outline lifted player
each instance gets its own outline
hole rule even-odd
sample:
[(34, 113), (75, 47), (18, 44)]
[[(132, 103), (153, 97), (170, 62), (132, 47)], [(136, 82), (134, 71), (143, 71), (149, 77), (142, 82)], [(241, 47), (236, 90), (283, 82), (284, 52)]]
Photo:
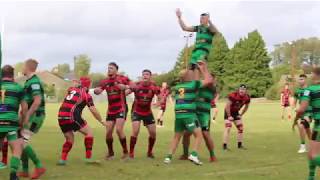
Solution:
[(204, 13), (200, 15), (200, 25), (192, 26), (187, 26), (182, 19), (182, 13), (179, 8), (176, 11), (176, 15), (178, 19), (181, 29), (188, 32), (196, 32), (196, 42), (195, 40), (194, 50), (192, 51), (191, 58), (189, 62), (189, 67), (192, 71), (192, 74), (190, 71), (190, 76), (191, 76), (193, 80), (199, 80), (200, 78), (198, 69), (196, 68), (197, 62), (203, 60), (207, 61), (207, 58), (210, 51), (212, 47), (212, 41), (214, 36), (219, 32), (212, 22), (211, 22), (209, 13)]
[[(225, 121), (225, 126), (223, 142), (223, 148), (224, 150), (228, 150), (227, 144), (228, 144), (231, 128), (233, 122), (235, 124), (238, 131), (237, 139), (238, 141), (238, 148), (241, 149), (245, 149), (243, 146), (243, 129), (242, 117), (247, 111), (249, 107), (250, 100), (250, 96), (247, 93), (247, 89), (246, 85), (242, 84), (241, 84), (238, 90), (228, 95), (228, 100), (225, 109), (225, 117), (224, 115)], [(239, 111), (242, 109), (241, 113)]]
[(310, 143), (308, 156), (309, 158), (309, 175), (308, 180), (314, 180), (315, 178), (316, 167), (320, 165), (320, 98), (319, 100), (320, 94), (320, 68), (318, 67), (317, 67), (313, 69), (312, 78), (313, 84), (306, 88), (304, 92), (302, 97), (300, 98), (301, 100), (300, 106), (296, 113), (295, 122), (296, 122), (301, 118), (302, 118), (304, 114), (310, 105), (311, 105), (313, 114), (314, 126), (312, 132), (311, 140)]
[(159, 104), (160, 109), (158, 113), (157, 120), (157, 125), (160, 125), (158, 126), (163, 127), (163, 117), (166, 110), (167, 102), (168, 97), (171, 103), (172, 104), (173, 104), (172, 101), (172, 97), (171, 99), (170, 93), (169, 86), (168, 88), (167, 82), (163, 82), (161, 87), (160, 90), (160, 96), (162, 100), (162, 102), (157, 102), (158, 106)]
[(59, 109), (58, 118), (60, 128), (63, 133), (65, 138), (65, 142), (62, 148), (61, 158), (58, 162), (58, 165), (66, 165), (68, 154), (72, 147), (74, 143), (74, 132), (78, 131), (85, 136), (84, 140), (85, 150), (86, 150), (85, 161), (87, 163), (97, 163), (97, 161), (92, 160), (92, 150), (94, 139), (92, 130), (87, 123), (82, 117), (82, 112), (86, 105), (92, 114), (101, 124), (105, 126), (106, 122), (102, 121), (102, 119), (99, 113), (95, 107), (91, 96), (88, 92), (91, 84), (91, 80), (86, 77), (81, 77), (78, 85), (69, 88), (62, 104)]
[(23, 177), (29, 177), (29, 168), (28, 159), (30, 158), (34, 164), (35, 168), (34, 172), (31, 177), (31, 179), (37, 179), (44, 174), (46, 170), (43, 166), (40, 160), (32, 147), (29, 143), (30, 139), (33, 135), (38, 133), (45, 119), (45, 104), (44, 89), (41, 81), (35, 73), (37, 69), (38, 65), (37, 61), (33, 59), (29, 59), (25, 61), (23, 69), (23, 73), (27, 78), (24, 86), (25, 94), (25, 99), (28, 104), (28, 110), (26, 114), (26, 118), (28, 119), (29, 124), (21, 129), (21, 134), (24, 140), (24, 149), (21, 157), (22, 163), (22, 172), (18, 173), (18, 176)]
[[(299, 130), (300, 138), (300, 147), (298, 151), (298, 153), (303, 153), (307, 152), (307, 149), (305, 143), (307, 134), (309, 140), (311, 138), (311, 134), (310, 125), (312, 118), (312, 108), (310, 105), (301, 118), (298, 126)], [(296, 107), (297, 102), (301, 103), (301, 99), (306, 88), (308, 87), (307, 82), (307, 77), (305, 74), (301, 74), (299, 77), (299, 82), (298, 80), (299, 88), (297, 88), (294, 94), (294, 107)], [(296, 124), (297, 122), (293, 123)]]
[[(197, 117), (199, 121), (202, 132), (207, 148), (209, 152), (209, 161), (212, 162), (216, 161), (216, 157), (214, 151), (214, 143), (212, 138), (211, 137), (210, 133), (211, 111), (211, 102), (214, 98), (215, 92), (216, 92), (216, 88), (213, 79), (209, 86), (200, 88), (196, 99), (196, 104), (197, 106), (196, 111)], [(187, 132), (185, 132), (183, 138), (183, 145), (184, 153), (179, 159), (184, 160), (188, 159), (189, 152), (188, 151), (190, 142), (190, 138), (191, 134)], [(214, 77), (212, 74), (210, 76)]]
[(106, 143), (108, 147), (108, 153), (106, 156), (106, 160), (111, 160), (114, 158), (113, 141), (113, 134), (114, 128), (116, 128), (116, 132), (118, 136), (123, 150), (123, 154), (122, 159), (128, 159), (128, 152), (126, 138), (124, 131), (124, 125), (126, 120), (128, 109), (126, 100), (125, 89), (128, 88), (130, 81), (128, 77), (118, 74), (118, 67), (117, 63), (111, 62), (108, 66), (108, 77), (100, 82), (99, 87), (95, 88), (94, 93), (98, 95), (102, 93), (104, 90), (107, 92), (108, 102), (107, 119), (106, 117), (107, 122), (106, 127), (107, 131), (106, 138)]
[(197, 106), (195, 102), (199, 88), (208, 86), (212, 82), (212, 78), (210, 74), (207, 69), (206, 63), (201, 61), (198, 64), (201, 73), (203, 74), (204, 80), (201, 81), (193, 80), (190, 71), (185, 71), (181, 73), (181, 82), (177, 84), (174, 88), (175, 92), (175, 98), (176, 102), (175, 109), (175, 134), (172, 140), (170, 145), (169, 152), (164, 161), (164, 163), (171, 163), (172, 156), (175, 152), (181, 138), (185, 131), (191, 133), (195, 136), (195, 140), (193, 145), (193, 149), (188, 159), (194, 163), (198, 165), (202, 164), (198, 157), (198, 153), (199, 147), (202, 139), (202, 135), (201, 128), (197, 126), (199, 123), (197, 117), (196, 110)]
[[(27, 110), (27, 103), (23, 100), (24, 95), (24, 91), (22, 87), (18, 84), (14, 82), (14, 68), (9, 65), (5, 65), (2, 69), (2, 79), (0, 93), (0, 140), (7, 138), (12, 151), (12, 155), (10, 161), (10, 180), (18, 180), (17, 173), (18, 169), (20, 165), (20, 157), (22, 153), (23, 147), (23, 140), (20, 138), (18, 138), (18, 132), (19, 126), (27, 124), (27, 120), (24, 116)], [(21, 115), (19, 118), (19, 106), (21, 105)]]
[[(130, 158), (134, 158), (134, 150), (137, 140), (139, 134), (141, 121), (143, 121), (144, 125), (147, 129), (149, 134), (148, 144), (148, 148), (147, 157), (154, 158), (153, 151), (152, 152), (156, 139), (156, 129), (154, 117), (151, 108), (151, 104), (154, 96), (160, 94), (159, 88), (151, 80), (152, 75), (151, 71), (146, 69), (142, 71), (142, 81), (132, 84), (128, 90), (127, 93), (133, 92), (135, 97), (132, 108), (132, 116), (131, 114), (132, 122), (132, 134), (130, 140)], [(160, 102), (161, 104), (161, 99)]]
[(282, 108), (282, 113), (281, 117), (283, 121), (285, 117), (285, 113), (287, 113), (289, 121), (291, 118), (291, 111), (290, 102), (291, 94), (292, 94), (289, 88), (289, 85), (287, 84), (285, 84), (285, 86), (280, 95), (280, 99)]

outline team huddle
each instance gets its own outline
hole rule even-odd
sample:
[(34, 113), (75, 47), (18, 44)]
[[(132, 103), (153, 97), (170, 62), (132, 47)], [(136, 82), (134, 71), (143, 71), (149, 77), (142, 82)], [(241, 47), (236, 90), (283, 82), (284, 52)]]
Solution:
[[(197, 165), (202, 165), (198, 153), (203, 138), (209, 153), (209, 162), (215, 162), (214, 142), (210, 134), (211, 118), (211, 108), (215, 108), (213, 118), (217, 116), (216, 103), (218, 96), (215, 75), (209, 72), (207, 65), (207, 58), (212, 45), (213, 37), (219, 32), (210, 20), (208, 12), (200, 15), (200, 26), (186, 26), (181, 17), (181, 12), (178, 8), (176, 12), (181, 28), (185, 31), (196, 32), (196, 42), (187, 68), (181, 71), (179, 75), (179, 80), (174, 87), (169, 88), (167, 84), (163, 83), (162, 87), (157, 86), (153, 80), (151, 70), (146, 69), (142, 71), (141, 78), (138, 82), (133, 82), (127, 77), (118, 73), (119, 67), (115, 62), (108, 63), (107, 75), (94, 90), (94, 94), (99, 95), (106, 91), (108, 103), (105, 121), (97, 110), (89, 91), (91, 87), (91, 80), (87, 76), (72, 80), (73, 85), (67, 89), (66, 95), (59, 109), (57, 120), (65, 139), (57, 165), (62, 166), (68, 163), (68, 155), (74, 144), (75, 132), (79, 132), (84, 135), (85, 157), (85, 163), (92, 164), (100, 163), (92, 158), (92, 151), (94, 143), (93, 131), (82, 116), (82, 112), (86, 106), (97, 121), (106, 128), (106, 138), (107, 152), (104, 160), (112, 160), (116, 155), (113, 148), (113, 134), (115, 130), (122, 148), (121, 160), (135, 159), (135, 150), (140, 130), (141, 122), (146, 127), (149, 135), (146, 155), (149, 159), (155, 157), (153, 150), (157, 139), (156, 126), (163, 126), (164, 122), (163, 116), (166, 109), (167, 100), (174, 96), (175, 112), (174, 135), (171, 141), (168, 152), (163, 162), (167, 164), (172, 162), (173, 156), (182, 137), (183, 153), (179, 159), (184, 160), (189, 160)], [(27, 59), (24, 64), (23, 73), (27, 79), (24, 88), (14, 82), (14, 70), (12, 66), (6, 65), (2, 67), (0, 114), (0, 137), (2, 146), (3, 160), (0, 168), (5, 168), (7, 163), (8, 143), (12, 150), (12, 155), (10, 161), (10, 180), (16, 180), (22, 177), (38, 179), (47, 171), (29, 142), (33, 135), (37, 134), (41, 128), (46, 115), (45, 108), (44, 88), (39, 78), (35, 73), (39, 62), (33, 59)], [(250, 97), (247, 93), (247, 88), (246, 84), (241, 84), (237, 90), (229, 94), (224, 113), (225, 125), (224, 137), (222, 146), (223, 150), (229, 150), (228, 144), (232, 123), (238, 129), (238, 149), (245, 149), (243, 142), (243, 127), (242, 118), (249, 108)], [(131, 109), (131, 117), (132, 131), (128, 141), (124, 128), (129, 110), (126, 96), (133, 93), (134, 97)], [(154, 118), (152, 107), (154, 100), (160, 109), (158, 116)], [(29, 174), (29, 158), (35, 165), (34, 173)], [(193, 134), (194, 140), (189, 153), (190, 139)]]

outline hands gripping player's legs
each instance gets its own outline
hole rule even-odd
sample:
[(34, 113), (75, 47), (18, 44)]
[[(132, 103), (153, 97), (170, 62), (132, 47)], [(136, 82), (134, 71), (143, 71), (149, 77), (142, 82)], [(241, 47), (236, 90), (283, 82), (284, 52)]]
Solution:
[(130, 158), (134, 158), (134, 151), (137, 140), (140, 130), (141, 121), (132, 121), (132, 134), (130, 138), (130, 152), (129, 154)]
[(147, 157), (152, 158), (154, 158), (153, 149), (154, 145), (156, 141), (156, 127), (154, 123), (152, 124), (150, 124), (146, 126), (149, 134), (148, 143), (148, 148)]
[(232, 125), (231, 121), (227, 120), (225, 120), (225, 126), (223, 138), (223, 150), (228, 150), (227, 144), (228, 146), (229, 138), (230, 134)]

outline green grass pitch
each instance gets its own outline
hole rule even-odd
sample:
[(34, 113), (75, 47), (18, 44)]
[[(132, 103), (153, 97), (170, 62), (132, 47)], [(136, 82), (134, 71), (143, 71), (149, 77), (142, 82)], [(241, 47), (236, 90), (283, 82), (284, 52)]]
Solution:
[[(157, 140), (154, 153), (157, 159), (151, 160), (146, 158), (147, 144), (147, 134), (146, 129), (142, 127), (136, 148), (136, 159), (125, 162), (120, 161), (121, 149), (116, 134), (114, 137), (114, 142), (116, 157), (113, 161), (103, 161), (106, 152), (105, 135), (105, 129), (96, 122), (90, 114), (85, 110), (84, 116), (88, 121), (90, 125), (93, 129), (95, 138), (93, 150), (93, 157), (96, 159), (101, 159), (102, 164), (98, 166), (92, 165), (86, 165), (83, 161), (85, 153), (82, 134), (77, 134), (74, 146), (70, 153), (69, 158), (68, 165), (64, 167), (60, 167), (56, 166), (64, 139), (57, 123), (57, 118), (58, 104), (47, 104), (47, 117), (43, 128), (37, 135), (33, 137), (31, 143), (47, 168), (47, 172), (41, 179), (46, 180), (105, 180), (109, 179), (116, 180), (135, 180), (146, 179), (150, 180), (165, 179), (176, 180), (180, 179), (185, 180), (193, 179), (242, 180), (297, 180), (306, 179), (308, 171), (306, 154), (301, 155), (297, 153), (299, 142), (298, 137), (298, 133), (291, 130), (291, 121), (280, 121), (280, 106), (278, 102), (270, 103), (263, 103), (253, 102), (250, 106), (248, 113), (244, 117), (245, 139), (244, 144), (249, 150), (238, 150), (236, 147), (236, 130), (233, 126), (232, 133), (231, 142), (229, 146), (233, 151), (224, 153), (221, 149), (223, 126), (223, 103), (218, 103), (219, 112), (217, 123), (211, 125), (211, 133), (214, 138), (218, 162), (214, 163), (208, 163), (208, 152), (203, 142), (200, 153), (200, 157), (204, 164), (203, 166), (196, 166), (187, 161), (181, 161), (177, 159), (182, 152), (181, 145), (175, 155), (171, 165), (166, 165), (162, 162), (167, 152), (169, 143), (173, 134), (173, 111), (172, 107), (168, 107), (165, 117), (165, 128), (157, 128)], [(126, 124), (126, 130), (127, 140), (129, 140), (131, 129), (130, 118)], [(0, 179), (8, 179), (8, 169), (0, 171)], [(99, 104), (98, 108), (102, 115), (105, 115), (105, 104)]]

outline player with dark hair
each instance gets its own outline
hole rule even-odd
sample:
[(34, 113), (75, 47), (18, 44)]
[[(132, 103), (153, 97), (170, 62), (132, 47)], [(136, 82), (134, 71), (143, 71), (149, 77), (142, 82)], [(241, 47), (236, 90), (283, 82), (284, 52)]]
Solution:
[(119, 68), (117, 64), (111, 61), (108, 66), (108, 77), (100, 82), (99, 86), (95, 88), (94, 93), (98, 95), (105, 91), (107, 92), (108, 103), (108, 107), (106, 121), (106, 127), (107, 131), (106, 136), (106, 143), (108, 147), (108, 152), (105, 159), (107, 160), (111, 160), (114, 158), (113, 141), (113, 134), (114, 128), (116, 128), (116, 132), (118, 136), (123, 150), (123, 154), (122, 159), (128, 159), (128, 153), (126, 137), (124, 131), (124, 127), (127, 115), (128, 109), (126, 100), (125, 89), (127, 89), (130, 83), (130, 81), (128, 77), (118, 74), (118, 70)]
[[(310, 105), (301, 118), (298, 125), (300, 138), (300, 147), (298, 151), (298, 153), (303, 153), (307, 152), (307, 149), (305, 144), (306, 138), (306, 134), (309, 140), (311, 138), (311, 134), (310, 125), (312, 118), (312, 108)], [(308, 86), (307, 81), (307, 77), (305, 74), (301, 74), (298, 81), (299, 87), (295, 90), (294, 97), (294, 102), (293, 104), (295, 108), (298, 101), (299, 105), (301, 103), (301, 99), (305, 90)], [(295, 121), (294, 124), (296, 123)]]
[(94, 139), (92, 130), (87, 123), (82, 117), (82, 113), (83, 109), (87, 106), (92, 114), (101, 124), (105, 126), (106, 122), (102, 120), (101, 116), (95, 107), (91, 96), (88, 92), (91, 84), (91, 80), (86, 77), (81, 77), (78, 85), (71, 87), (67, 90), (67, 94), (64, 99), (60, 107), (58, 115), (58, 119), (60, 128), (63, 133), (65, 138), (65, 142), (62, 147), (62, 151), (60, 160), (58, 161), (58, 165), (66, 165), (68, 154), (72, 147), (74, 143), (74, 132), (78, 131), (85, 136), (84, 139), (85, 151), (86, 149), (85, 162), (88, 163), (97, 163), (97, 161), (92, 160), (92, 150)]
[(291, 118), (291, 111), (290, 102), (291, 94), (292, 94), (289, 88), (289, 84), (285, 84), (284, 89), (281, 91), (280, 98), (282, 109), (282, 113), (281, 117), (283, 121), (285, 117), (285, 112), (287, 113), (289, 121)]
[(170, 96), (170, 90), (168, 86), (167, 82), (163, 82), (161, 87), (160, 89), (160, 93), (159, 97), (160, 96), (162, 100), (161, 102), (157, 102), (157, 104), (159, 107), (160, 108), (158, 113), (157, 120), (157, 125), (159, 125), (159, 127), (163, 127), (163, 117), (166, 110), (167, 102), (168, 97), (172, 105), (172, 98)]
[(140, 130), (141, 120), (147, 129), (149, 134), (148, 143), (148, 148), (147, 157), (154, 158), (153, 151), (153, 147), (155, 143), (156, 139), (156, 129), (154, 117), (151, 108), (151, 104), (154, 96), (158, 96), (158, 100), (160, 98), (159, 95), (160, 94), (159, 87), (157, 87), (155, 83), (151, 81), (152, 74), (151, 71), (146, 69), (142, 71), (142, 80), (134, 84), (130, 85), (130, 89), (128, 89), (127, 93), (133, 92), (135, 97), (132, 108), (132, 116), (131, 114), (132, 122), (132, 134), (130, 140), (130, 158), (134, 158), (134, 150)]
[[(238, 143), (238, 148), (241, 149), (245, 149), (243, 145), (243, 129), (244, 131), (242, 119), (243, 115), (247, 112), (248, 108), (249, 108), (250, 98), (249, 94), (247, 94), (247, 86), (243, 84), (241, 84), (238, 90), (228, 95), (228, 100), (225, 107), (225, 117), (224, 115), (225, 123), (225, 127), (223, 141), (223, 148), (224, 150), (228, 150), (227, 144), (228, 144), (230, 134), (232, 125), (232, 123), (234, 123), (238, 131), (237, 139)], [(240, 112), (241, 108), (243, 110)]]

